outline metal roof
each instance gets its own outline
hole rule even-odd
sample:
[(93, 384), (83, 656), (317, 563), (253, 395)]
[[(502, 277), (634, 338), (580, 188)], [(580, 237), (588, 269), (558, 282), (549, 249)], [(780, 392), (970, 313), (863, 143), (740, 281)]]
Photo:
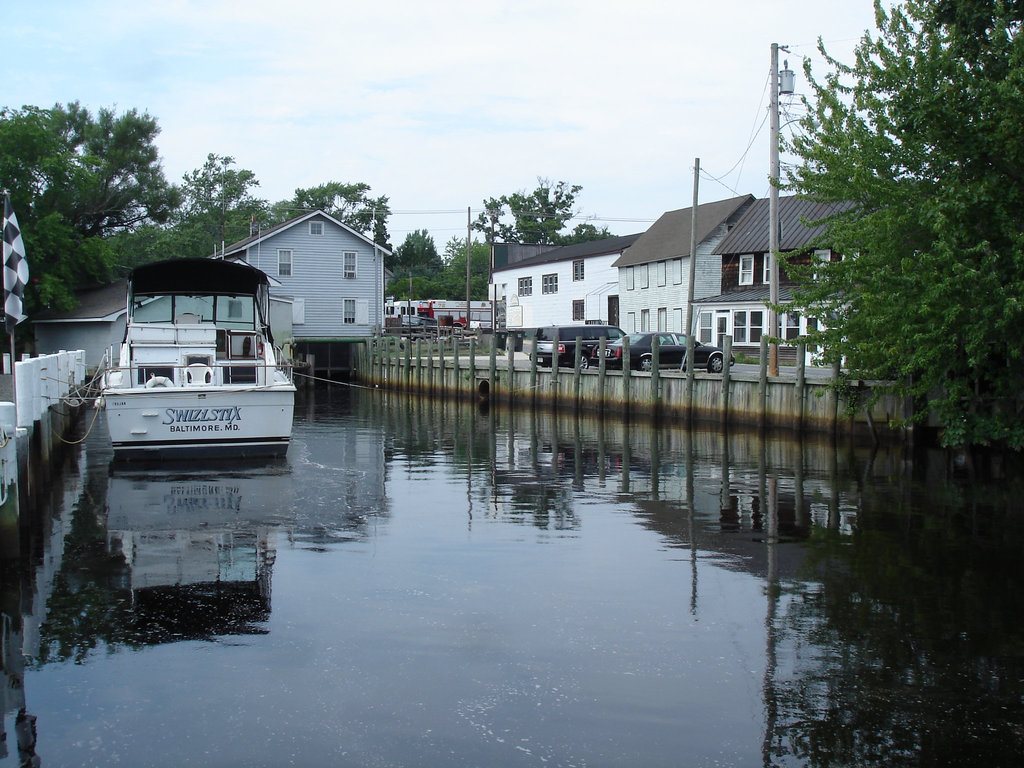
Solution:
[[(767, 303), (770, 299), (770, 285), (762, 285), (746, 289), (733, 291), (715, 296), (695, 299), (693, 304), (758, 303)], [(778, 287), (778, 302), (783, 303), (793, 300), (792, 285), (783, 284)]]
[(494, 272), (498, 272), (532, 265), (553, 263), (621, 252), (633, 245), (642, 235), (637, 233), (631, 235), (619, 236), (565, 246), (556, 247), (538, 254), (501, 267), (495, 267)]
[[(691, 244), (692, 207), (665, 213), (614, 263), (613, 267), (623, 267), (681, 257), (689, 257)], [(755, 201), (751, 194), (725, 200), (697, 205), (697, 244), (703, 242), (720, 226)]]
[[(825, 224), (807, 226), (804, 222), (816, 222), (849, 208), (851, 204), (841, 203), (821, 203), (797, 196), (779, 198), (779, 218), (780, 230), (779, 251), (794, 250), (809, 245), (825, 232)], [(758, 199), (745, 213), (714, 250), (715, 254), (723, 255), (755, 253), (765, 253), (769, 251), (769, 199)]]

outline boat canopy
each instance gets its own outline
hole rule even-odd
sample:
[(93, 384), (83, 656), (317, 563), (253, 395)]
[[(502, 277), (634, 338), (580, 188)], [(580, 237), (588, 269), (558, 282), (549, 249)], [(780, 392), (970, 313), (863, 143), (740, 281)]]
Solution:
[(156, 262), (136, 267), (129, 277), (129, 299), (133, 294), (154, 295), (167, 295), (179, 293), (196, 294), (223, 294), (265, 296), (269, 289), (269, 280), (264, 272), (243, 262), (230, 261), (208, 258), (183, 258)]

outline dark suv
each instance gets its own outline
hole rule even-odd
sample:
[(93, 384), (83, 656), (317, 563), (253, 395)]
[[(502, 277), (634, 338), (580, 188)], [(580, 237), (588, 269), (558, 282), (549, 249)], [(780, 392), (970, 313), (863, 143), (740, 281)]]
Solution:
[(607, 325), (573, 325), (571, 326), (552, 326), (537, 328), (533, 339), (533, 353), (537, 358), (538, 366), (551, 366), (554, 353), (553, 347), (556, 334), (558, 339), (558, 347), (557, 354), (559, 367), (572, 367), (575, 363), (575, 350), (577, 337), (581, 337), (581, 367), (588, 367), (592, 350), (598, 347), (601, 337), (613, 341), (625, 335), (619, 327)]

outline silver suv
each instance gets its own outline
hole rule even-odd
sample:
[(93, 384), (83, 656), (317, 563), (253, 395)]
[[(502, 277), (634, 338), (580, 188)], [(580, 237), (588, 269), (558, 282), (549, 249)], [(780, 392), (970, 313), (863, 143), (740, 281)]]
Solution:
[(624, 332), (616, 326), (604, 325), (572, 325), (570, 326), (552, 326), (537, 328), (534, 335), (533, 352), (537, 359), (539, 366), (551, 366), (554, 354), (554, 340), (557, 335), (558, 343), (557, 355), (559, 367), (571, 367), (575, 364), (576, 342), (577, 337), (581, 337), (580, 367), (588, 367), (592, 350), (598, 347), (601, 337), (613, 341), (624, 336)]

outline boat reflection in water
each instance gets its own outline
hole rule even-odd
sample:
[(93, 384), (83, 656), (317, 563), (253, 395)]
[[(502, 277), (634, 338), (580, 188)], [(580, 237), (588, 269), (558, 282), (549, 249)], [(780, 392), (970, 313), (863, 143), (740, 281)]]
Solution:
[(286, 461), (245, 465), (218, 464), (214, 469), (201, 471), (139, 469), (133, 464), (129, 472), (115, 467), (108, 481), (107, 547), (111, 556), (124, 558), (126, 587), (131, 591), (130, 643), (150, 644), (231, 634), (262, 633), (271, 608), (271, 575), (276, 552), (275, 534), (291, 517), (291, 474)]

